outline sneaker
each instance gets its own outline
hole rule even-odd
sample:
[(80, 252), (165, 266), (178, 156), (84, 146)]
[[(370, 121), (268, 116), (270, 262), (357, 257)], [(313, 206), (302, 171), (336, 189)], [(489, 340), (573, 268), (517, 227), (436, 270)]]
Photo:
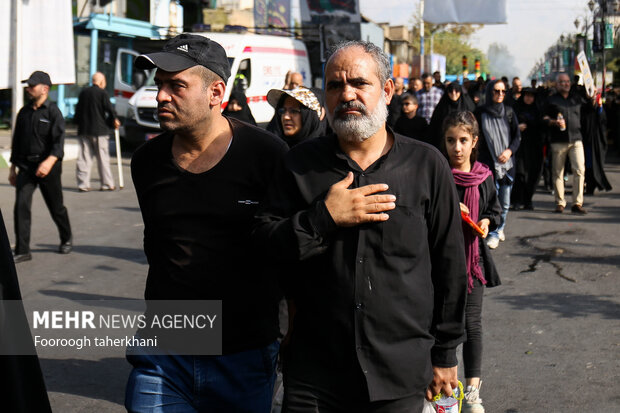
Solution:
[(499, 238), (494, 236), (495, 237), (490, 237), (487, 241), (487, 245), (490, 249), (494, 249), (498, 247), (500, 241)]
[(571, 211), (574, 213), (583, 215), (587, 214), (587, 211), (580, 205), (575, 204), (575, 205), (572, 206)]
[(72, 250), (72, 244), (71, 240), (60, 244), (58, 252), (61, 254), (69, 254)]
[(504, 242), (506, 238), (503, 229), (502, 231), (498, 231), (498, 233), (499, 241)]
[(484, 413), (485, 411), (482, 405), (482, 400), (479, 396), (480, 389), (482, 381), (477, 388), (472, 386), (467, 386), (464, 396), (462, 411), (464, 413)]

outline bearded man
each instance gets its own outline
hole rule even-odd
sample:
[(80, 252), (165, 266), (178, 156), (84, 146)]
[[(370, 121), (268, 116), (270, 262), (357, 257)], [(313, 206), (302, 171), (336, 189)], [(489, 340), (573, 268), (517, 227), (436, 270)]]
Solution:
[(258, 214), (253, 236), (256, 245), (268, 260), (281, 263), (281, 274), (289, 274), (289, 295), (298, 305), (285, 361), (285, 405), (293, 412), (349, 411), (354, 412), (422, 412), (424, 396), (429, 399), (441, 391), (450, 395), (457, 384), (456, 346), (463, 341), (466, 288), (466, 269), (458, 198), (450, 169), (444, 157), (430, 145), (394, 133), (386, 126), (387, 106), (394, 93), (388, 57), (372, 43), (352, 41), (337, 45), (326, 65), (326, 108), (334, 134), (304, 142), (289, 151), (279, 171), (275, 174), (266, 200)]

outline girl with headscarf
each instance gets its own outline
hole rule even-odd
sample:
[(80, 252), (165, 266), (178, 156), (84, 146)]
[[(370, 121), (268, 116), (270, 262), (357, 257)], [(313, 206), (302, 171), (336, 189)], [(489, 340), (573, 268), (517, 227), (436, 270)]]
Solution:
[(223, 115), (234, 118), (251, 124), (256, 126), (256, 122), (247, 103), (247, 96), (241, 91), (237, 90), (231, 92), (226, 108), (222, 111)]
[(499, 227), (488, 235), (487, 244), (491, 249), (497, 248), (499, 242), (505, 240), (505, 232), (506, 220), (510, 205), (512, 187), (515, 175), (515, 164), (513, 156), (519, 147), (521, 137), (516, 116), (512, 108), (503, 104), (506, 93), (506, 84), (500, 80), (493, 80), (486, 86), (485, 105), (476, 109), (476, 116), (480, 129), (479, 158), (482, 163), (486, 164), (493, 173), (502, 213)]
[(491, 170), (485, 165), (475, 160), (479, 141), (479, 133), (477, 121), (471, 112), (453, 112), (447, 115), (442, 128), (442, 151), (449, 161), (459, 197), (462, 214), (467, 216), (479, 227), (480, 233), (463, 220), (463, 233), (467, 265), (468, 289), (465, 311), (465, 330), (467, 339), (463, 346), (463, 357), (466, 385), (463, 404), (463, 412), (484, 412), (480, 396), (482, 355), (482, 322), (481, 317), (484, 287), (492, 287), (500, 284), (499, 276), (490, 252), (483, 241), (489, 231), (497, 227), (501, 212)]
[(273, 125), (272, 132), (282, 139), (291, 147), (292, 147), (305, 140), (324, 135), (325, 133), (324, 110), (320, 102), (317, 91), (304, 87), (300, 87), (291, 90), (275, 89), (270, 90), (267, 95), (267, 101), (276, 109), (277, 120)]
[(460, 84), (453, 82), (446, 87), (445, 92), (442, 96), (439, 102), (435, 108), (432, 115), (430, 125), (430, 131), (431, 143), (439, 149), (443, 137), (442, 134), (442, 123), (449, 113), (459, 111), (466, 111), (473, 112), (475, 109), (475, 105), (466, 93), (465, 94), (463, 88)]

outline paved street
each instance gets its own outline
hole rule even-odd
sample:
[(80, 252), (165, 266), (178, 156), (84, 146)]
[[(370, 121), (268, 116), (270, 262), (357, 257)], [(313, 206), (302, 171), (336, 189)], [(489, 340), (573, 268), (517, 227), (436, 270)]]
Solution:
[[(589, 215), (553, 214), (553, 196), (542, 192), (535, 194), (535, 211), (511, 212), (508, 217), (507, 238), (493, 254), (501, 274), (503, 285), (486, 291), (483, 319), (485, 351), (483, 365), (483, 382), (481, 394), (488, 413), (502, 413), (620, 411), (620, 235), (620, 164), (616, 159), (606, 167), (614, 191), (585, 198)], [(123, 161), (126, 187), (122, 191), (78, 193), (75, 181), (75, 161), (65, 161), (63, 175), (64, 193), (74, 233), (75, 252), (67, 256), (57, 254), (58, 235), (38, 190), (34, 199), (32, 240), (33, 260), (17, 266), (24, 300), (99, 300), (143, 297), (147, 266), (142, 249), (142, 222), (129, 172), (129, 159), (126, 155)], [(54, 412), (123, 412), (124, 387), (129, 368), (120, 351), (118, 356), (101, 358), (42, 358), (41, 362)], [(12, 212), (15, 190), (7, 184), (8, 169), (0, 170), (0, 205), (10, 237), (14, 241)], [(116, 162), (112, 169), (116, 177)]]

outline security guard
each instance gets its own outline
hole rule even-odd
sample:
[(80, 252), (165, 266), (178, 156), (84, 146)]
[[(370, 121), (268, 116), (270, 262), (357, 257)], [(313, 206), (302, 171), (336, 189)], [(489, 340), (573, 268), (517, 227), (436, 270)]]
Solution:
[(66, 255), (72, 251), (72, 235), (67, 210), (63, 203), (61, 179), (63, 150), (65, 131), (64, 119), (58, 107), (48, 99), (49, 91), (52, 83), (48, 74), (41, 71), (35, 71), (23, 82), (27, 84), (26, 90), (32, 100), (20, 110), (17, 116), (12, 141), (11, 166), (9, 174), (9, 183), (16, 187), (16, 199), (14, 211), (16, 242), (14, 257), (16, 263), (32, 260), (30, 251), (31, 211), (33, 191), (39, 186), (45, 202), (58, 229), (61, 243), (58, 252)]

